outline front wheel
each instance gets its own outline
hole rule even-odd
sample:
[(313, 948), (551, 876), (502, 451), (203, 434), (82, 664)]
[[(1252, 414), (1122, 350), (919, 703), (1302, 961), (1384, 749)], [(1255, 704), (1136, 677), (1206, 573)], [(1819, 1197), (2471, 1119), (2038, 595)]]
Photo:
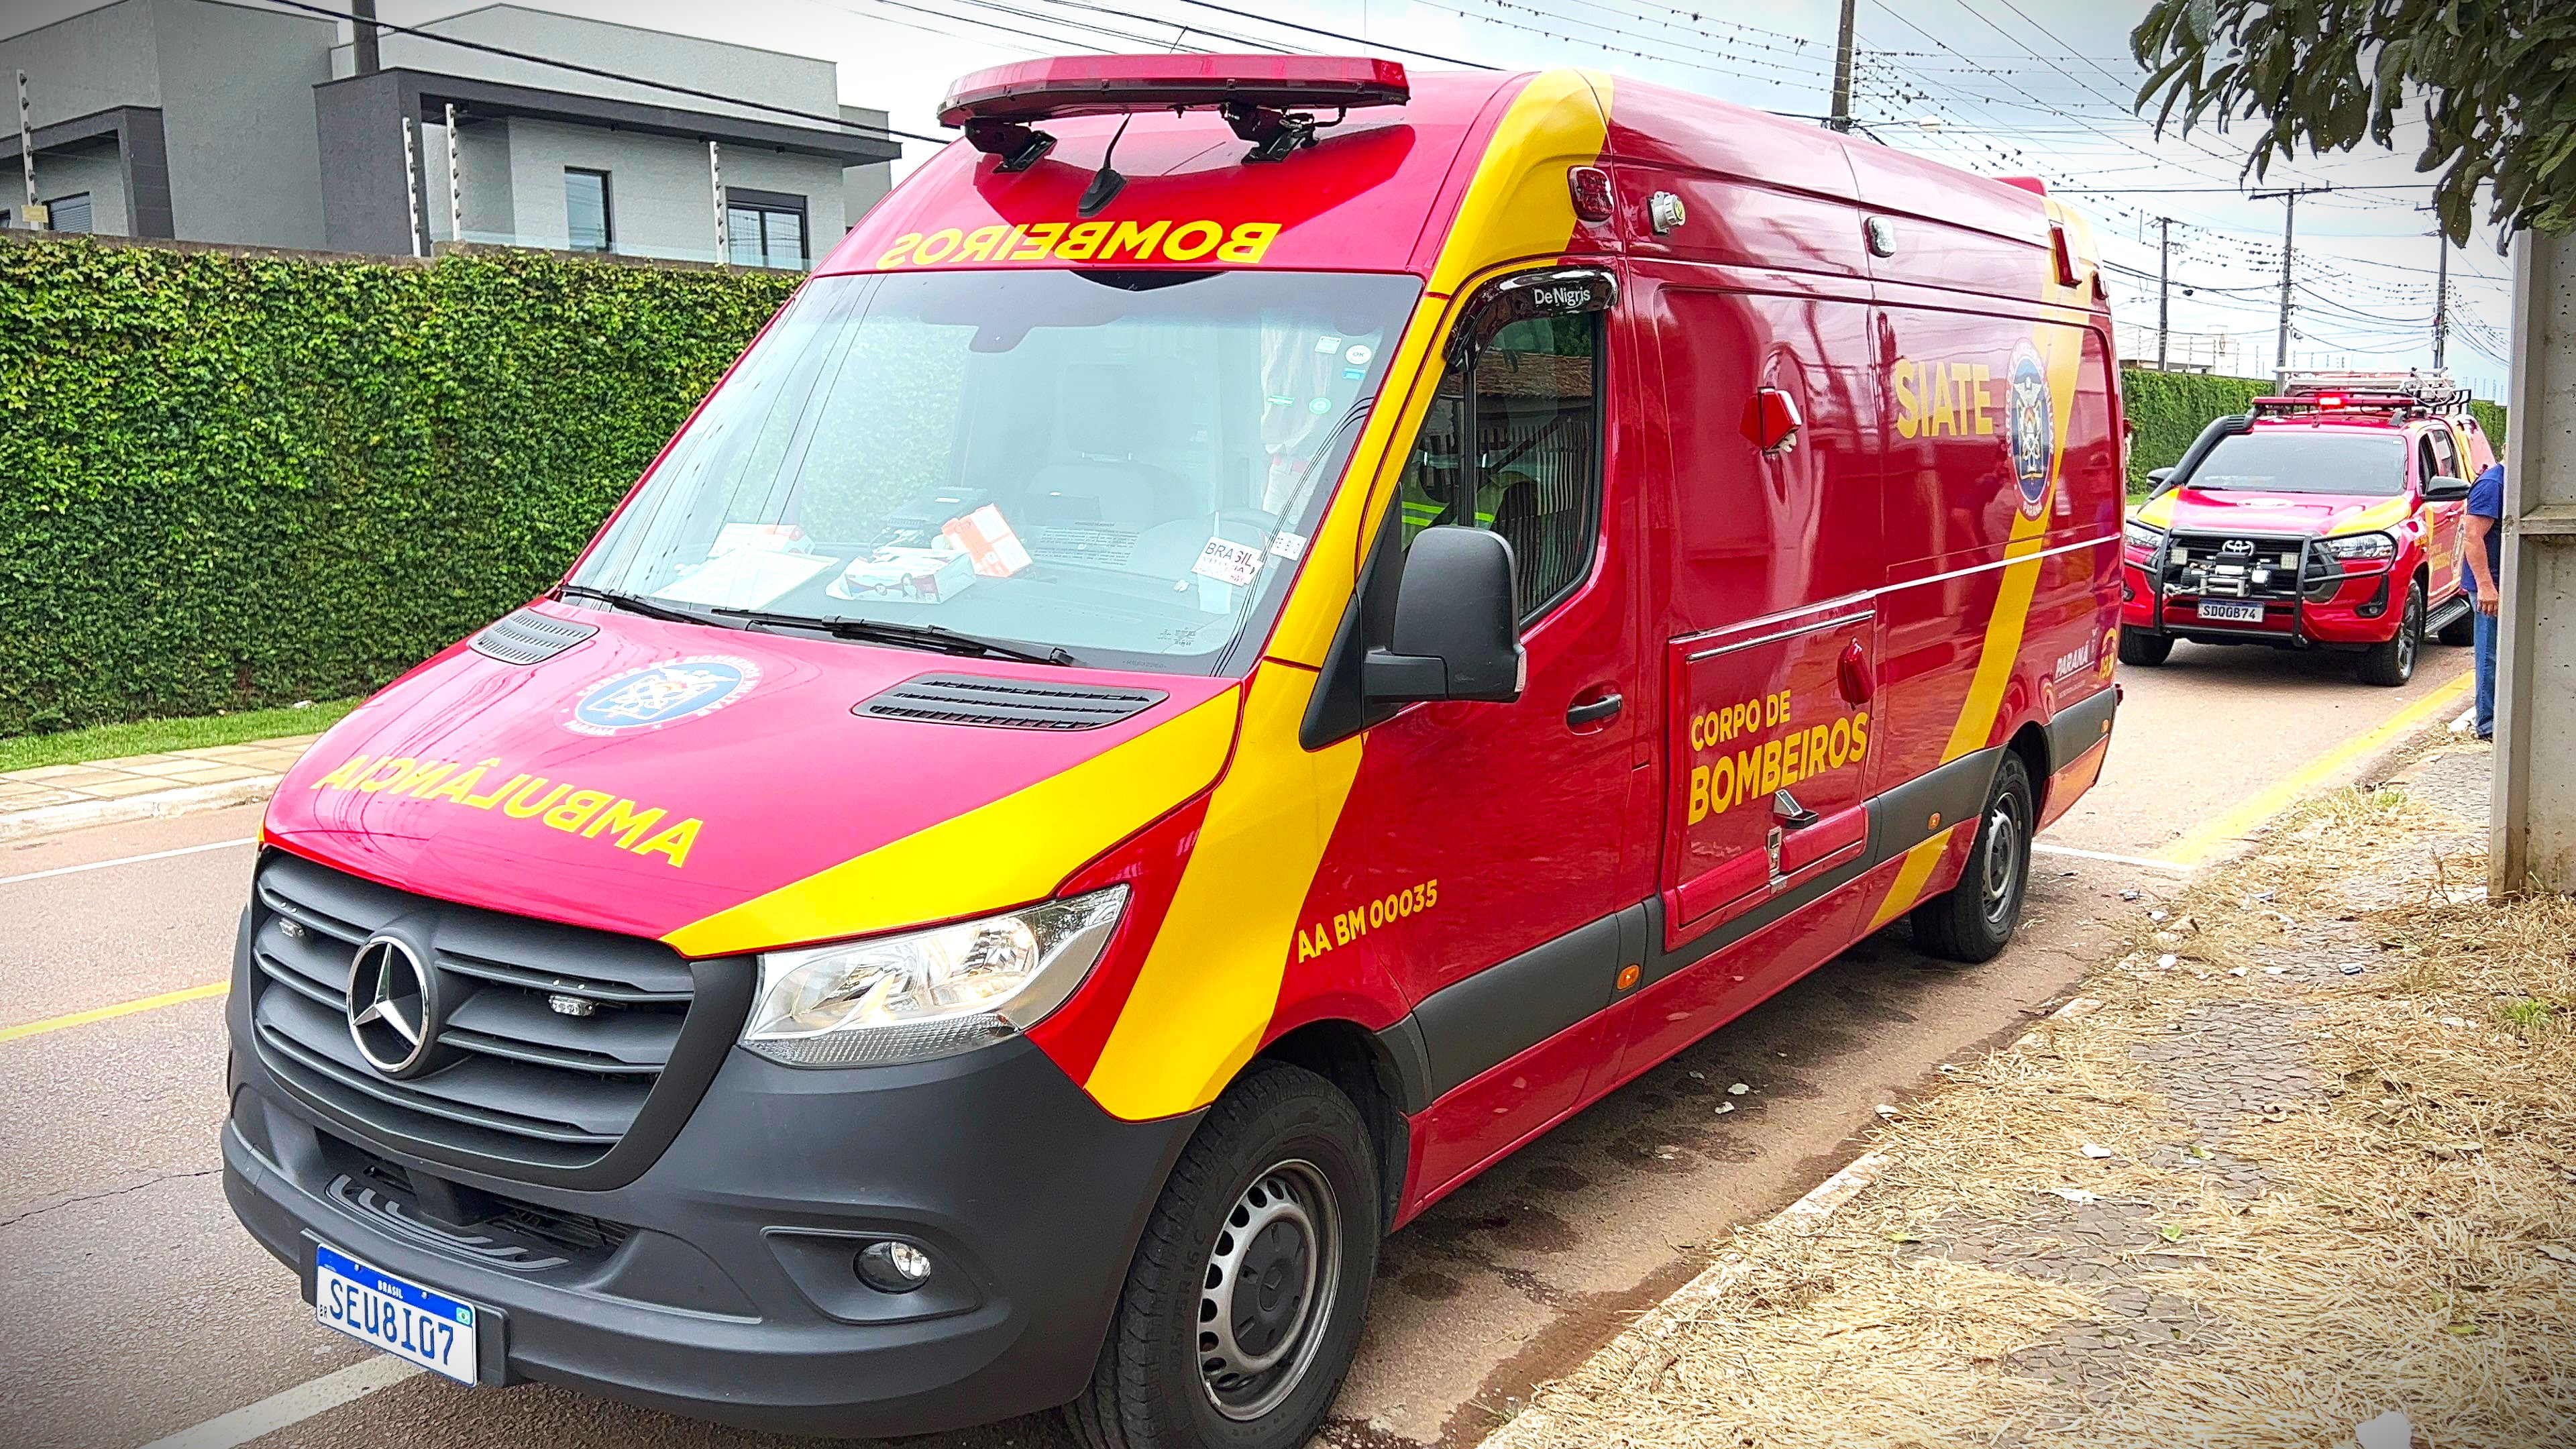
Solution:
[(2117, 649), (2119, 661), (2124, 665), (2153, 667), (2164, 664), (2170, 656), (2174, 641), (2171, 635), (2124, 628), (2119, 635)]
[(2420, 582), (2410, 582), (2397, 632), (2389, 639), (2370, 647), (2360, 658), (2358, 673), (2363, 683), (2391, 687), (2404, 685), (2411, 680), (2422, 640), (2425, 617), (2424, 592)]
[(2001, 952), (2017, 926), (2026, 892), (2035, 817), (2034, 795), (2028, 770), (2019, 755), (2007, 749), (2001, 761), (1962, 876), (1954, 888), (1914, 909), (1911, 915), (1916, 947), (1927, 954), (1962, 963), (1983, 963)]
[(1323, 1076), (1285, 1063), (1259, 1064), (1218, 1099), (1174, 1167), (1137, 1249), (1091, 1387), (1065, 1411), (1076, 1437), (1089, 1449), (1299, 1449), (1318, 1430), (1355, 1353), (1381, 1234), (1377, 1175), (1366, 1129), (1350, 1100)]

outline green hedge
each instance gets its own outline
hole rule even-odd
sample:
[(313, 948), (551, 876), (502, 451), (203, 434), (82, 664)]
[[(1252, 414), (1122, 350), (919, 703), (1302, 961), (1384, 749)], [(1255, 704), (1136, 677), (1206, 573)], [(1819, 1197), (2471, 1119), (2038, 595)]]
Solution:
[(260, 256), (52, 239), (14, 239), (0, 251), (0, 736), (366, 692), (547, 585), (798, 279), (788, 275), (634, 266), (522, 252), (448, 257), (434, 264)]
[[(2273, 384), (2267, 380), (2125, 367), (2120, 370), (2126, 415), (2134, 430), (2129, 479), (2132, 490), (2144, 490), (2149, 470), (2173, 465), (2210, 421), (2222, 415), (2246, 412), (2254, 398), (2272, 394)], [(2474, 400), (2469, 406), (2501, 456), (2505, 442), (2506, 412), (2501, 406)]]

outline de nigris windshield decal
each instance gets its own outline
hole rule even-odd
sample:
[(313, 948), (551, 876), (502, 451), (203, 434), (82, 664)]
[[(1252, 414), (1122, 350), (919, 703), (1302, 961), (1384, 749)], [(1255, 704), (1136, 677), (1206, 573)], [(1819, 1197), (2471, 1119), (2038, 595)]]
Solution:
[(740, 698), (759, 682), (761, 671), (753, 661), (734, 656), (708, 655), (688, 657), (614, 675), (593, 686), (573, 705), (564, 725), (577, 733), (601, 736), (661, 728), (710, 714)]

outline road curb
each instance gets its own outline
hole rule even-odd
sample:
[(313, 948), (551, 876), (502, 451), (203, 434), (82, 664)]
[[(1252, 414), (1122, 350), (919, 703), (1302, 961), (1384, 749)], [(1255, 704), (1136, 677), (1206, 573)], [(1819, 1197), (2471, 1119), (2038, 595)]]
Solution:
[(79, 801), (0, 815), (0, 842), (100, 825), (189, 816), (267, 800), (283, 776), (266, 775), (108, 799)]
[[(1892, 1154), (1871, 1150), (1862, 1153), (1796, 1201), (1759, 1225), (1807, 1235), (1821, 1230), (1837, 1211), (1881, 1178), (1896, 1159)], [(1735, 1261), (1720, 1260), (1639, 1316), (1634, 1329), (1666, 1338), (1688, 1315), (1680, 1306), (1690, 1299), (1712, 1297), (1750, 1270), (1750, 1265), (1729, 1254)], [(1480, 1442), (1478, 1449), (1541, 1449), (1554, 1443), (1544, 1414), (1533, 1409), (1519, 1415)], [(2074, 1021), (2093, 1014), (2104, 1004), (2098, 999), (2078, 996), (2048, 1014), (2046, 1021)], [(2038, 1032), (2020, 1037), (2014, 1049), (2027, 1049), (2041, 1043)]]

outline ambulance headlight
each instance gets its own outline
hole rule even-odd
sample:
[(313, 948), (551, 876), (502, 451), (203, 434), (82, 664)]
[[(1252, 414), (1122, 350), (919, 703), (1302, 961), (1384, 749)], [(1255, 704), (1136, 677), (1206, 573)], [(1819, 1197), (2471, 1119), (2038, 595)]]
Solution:
[(760, 986), (741, 1041), (748, 1049), (779, 1063), (797, 1066), (866, 1066), (918, 1061), (960, 1053), (1023, 1032), (1068, 999), (1099, 959), (1124, 909), (1128, 889), (1123, 885), (1019, 911), (910, 933), (761, 955)]
[(2339, 559), (2383, 559), (2393, 557), (2395, 550), (2395, 541), (2389, 534), (2373, 532), (2319, 540), (2318, 547), (2327, 554)]

